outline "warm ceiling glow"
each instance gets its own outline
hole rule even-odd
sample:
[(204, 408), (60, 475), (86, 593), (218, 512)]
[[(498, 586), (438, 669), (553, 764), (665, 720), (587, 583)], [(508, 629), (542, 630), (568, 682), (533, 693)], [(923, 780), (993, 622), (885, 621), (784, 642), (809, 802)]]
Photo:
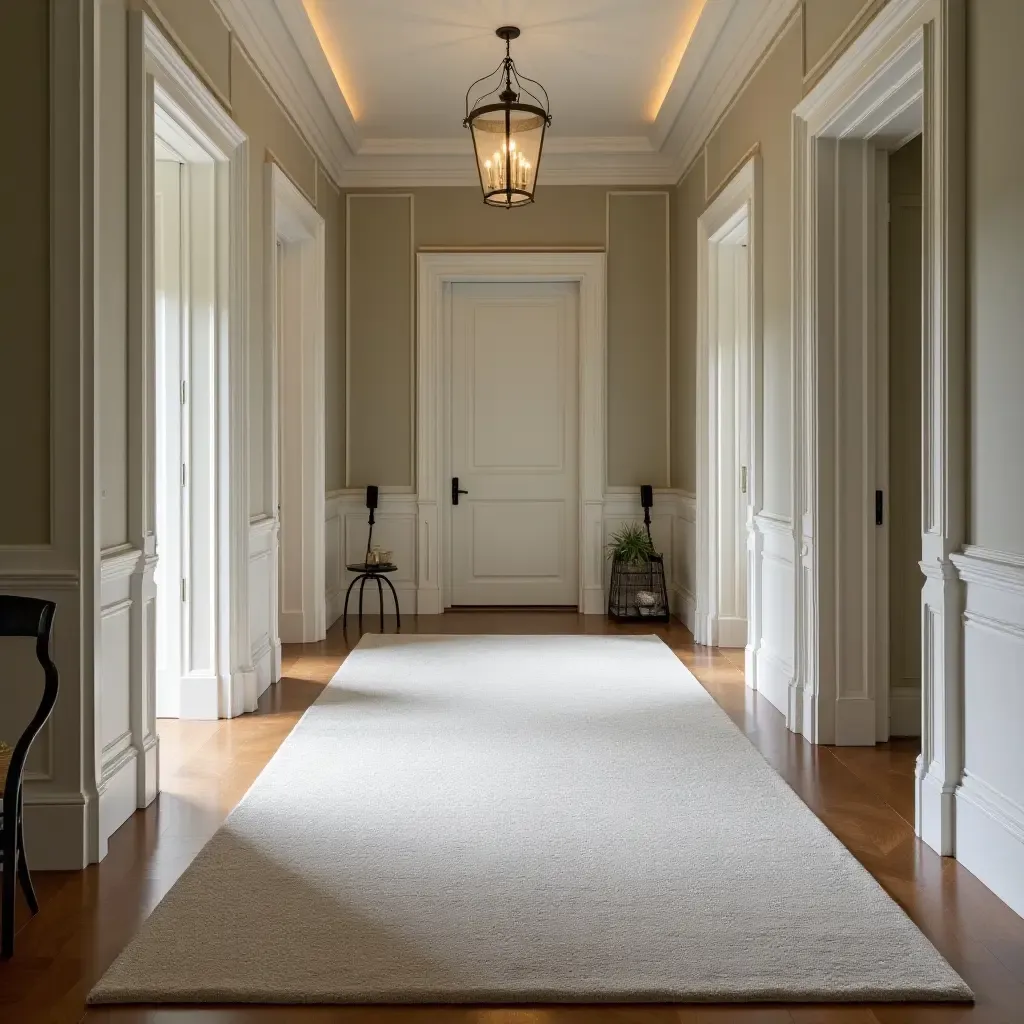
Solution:
[(656, 86), (651, 95), (646, 114), (648, 119), (652, 122), (656, 119), (669, 90), (675, 78), (697, 23), (707, 0), (690, 0), (675, 44), (667, 55), (661, 66)]
[(361, 113), (351, 81), (347, 75), (341, 56), (331, 34), (327, 17), (321, 13), (321, 7), (329, 6), (322, 0), (302, 0), (304, 8), (329, 64), (335, 79), (354, 121), (358, 121)]

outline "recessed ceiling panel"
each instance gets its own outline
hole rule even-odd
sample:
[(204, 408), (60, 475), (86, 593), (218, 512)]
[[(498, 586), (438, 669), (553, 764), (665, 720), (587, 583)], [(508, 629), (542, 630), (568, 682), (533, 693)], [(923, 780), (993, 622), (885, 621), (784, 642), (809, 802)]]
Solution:
[(475, 79), (497, 68), (505, 49), (493, 30), (504, 24), (516, 24), (523, 32), (512, 45), (512, 54), (521, 72), (541, 82), (549, 93), (554, 120), (552, 132), (562, 136), (617, 137), (646, 135), (673, 78), (705, 0), (388, 0), (302, 0), (363, 137), (435, 139), (460, 136), (466, 89)]

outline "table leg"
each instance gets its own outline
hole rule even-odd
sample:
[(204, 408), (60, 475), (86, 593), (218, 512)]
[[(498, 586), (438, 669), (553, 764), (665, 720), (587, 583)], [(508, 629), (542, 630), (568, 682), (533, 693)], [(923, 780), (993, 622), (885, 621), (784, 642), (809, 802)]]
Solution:
[(400, 610), (398, 600), (397, 593), (389, 578), (385, 576), (383, 576), (384, 581), (390, 589), (394, 599), (397, 623), (397, 626), (400, 630), (401, 623), (400, 616)]
[(343, 629), (347, 624), (347, 611), (350, 595), (353, 588), (360, 578), (356, 575), (350, 583), (347, 589), (344, 605), (343, 616)]
[(359, 604), (359, 625), (361, 630), (362, 625), (363, 611), (363, 593), (366, 581), (369, 577), (365, 574), (360, 577)]
[(383, 589), (380, 575), (376, 575), (375, 577), (377, 584), (379, 593), (380, 627), (380, 632), (384, 633), (384, 614)]

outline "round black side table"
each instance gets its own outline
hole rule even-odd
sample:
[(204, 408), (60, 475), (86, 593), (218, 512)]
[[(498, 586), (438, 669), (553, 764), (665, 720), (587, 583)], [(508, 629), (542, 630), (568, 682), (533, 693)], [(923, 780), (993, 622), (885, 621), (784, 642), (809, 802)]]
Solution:
[(396, 591), (386, 574), (397, 570), (397, 566), (391, 563), (371, 564), (356, 563), (346, 565), (348, 570), (359, 574), (351, 582), (346, 593), (343, 615), (343, 630), (347, 624), (347, 612), (350, 594), (357, 583), (359, 584), (359, 624), (361, 628), (363, 613), (363, 591), (367, 580), (376, 580), (380, 601), (380, 631), (384, 632), (384, 602), (382, 582), (390, 589), (394, 600), (398, 629), (401, 625), (399, 605)]

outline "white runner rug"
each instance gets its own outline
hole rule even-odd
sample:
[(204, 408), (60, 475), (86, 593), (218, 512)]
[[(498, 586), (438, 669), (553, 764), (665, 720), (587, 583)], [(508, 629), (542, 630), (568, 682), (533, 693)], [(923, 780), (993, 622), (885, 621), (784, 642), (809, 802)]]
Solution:
[(914, 924), (777, 775), (667, 647), (654, 637), (366, 636), (248, 792), (92, 992), (91, 1002), (473, 1002), (966, 1000), (971, 992)]

